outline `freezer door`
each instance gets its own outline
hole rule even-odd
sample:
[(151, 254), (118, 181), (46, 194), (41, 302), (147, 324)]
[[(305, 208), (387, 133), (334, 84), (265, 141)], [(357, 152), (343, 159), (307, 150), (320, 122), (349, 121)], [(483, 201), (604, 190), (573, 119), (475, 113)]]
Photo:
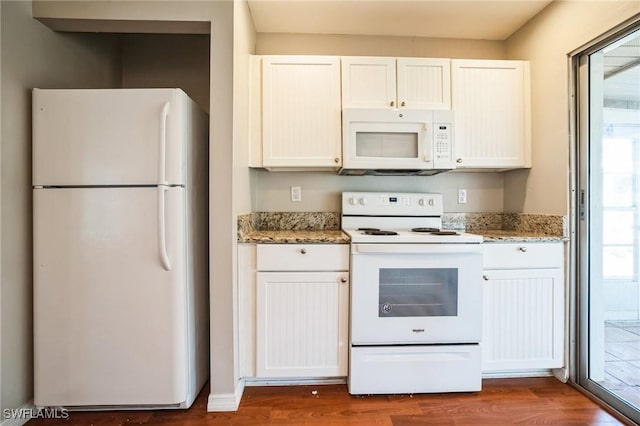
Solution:
[(187, 97), (180, 89), (151, 89), (65, 90), (33, 89), (33, 185), (77, 186), (82, 185), (115, 185), (184, 184), (185, 140), (186, 129), (185, 120)]
[(184, 188), (172, 188), (166, 191), (165, 218), (167, 256), (170, 262), (170, 271), (163, 265), (159, 244), (159, 188), (77, 188), (73, 189), (34, 189), (34, 282), (35, 404), (39, 406), (88, 406), (178, 404), (187, 398), (187, 288), (185, 266), (184, 210)]

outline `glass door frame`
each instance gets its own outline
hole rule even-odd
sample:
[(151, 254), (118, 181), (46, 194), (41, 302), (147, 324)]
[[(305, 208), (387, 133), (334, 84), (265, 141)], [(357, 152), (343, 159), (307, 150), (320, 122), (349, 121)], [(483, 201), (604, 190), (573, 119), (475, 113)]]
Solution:
[(589, 149), (591, 140), (591, 113), (593, 108), (597, 106), (591, 96), (599, 88), (591, 86), (589, 70), (591, 66), (589, 59), (591, 55), (637, 31), (640, 30), (640, 16), (635, 16), (597, 39), (569, 54), (571, 147), (570, 152), (571, 185), (570, 208), (571, 241), (570, 246), (571, 259), (569, 264), (570, 280), (570, 302), (569, 377), (571, 381), (602, 402), (636, 423), (640, 423), (640, 412), (614, 395), (605, 388), (589, 378), (589, 365), (590, 361), (589, 344), (590, 304), (589, 295), (590, 247), (590, 232), (593, 219), (589, 213), (590, 195), (595, 188), (590, 188), (591, 178)]

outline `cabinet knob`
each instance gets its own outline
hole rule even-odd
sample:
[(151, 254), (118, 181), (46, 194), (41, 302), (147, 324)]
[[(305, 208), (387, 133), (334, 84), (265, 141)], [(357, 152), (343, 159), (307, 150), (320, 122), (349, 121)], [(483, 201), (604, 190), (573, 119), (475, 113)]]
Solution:
[(401, 104), (402, 108), (403, 107), (406, 105), (405, 101), (402, 101)]
[(306, 248), (301, 248), (300, 251), (301, 254), (306, 254), (307, 252)]
[(456, 161), (456, 163), (460, 164), (460, 162), (461, 164), (463, 160), (462, 159), (462, 158), (458, 158)]
[(340, 159), (339, 158), (335, 158), (334, 161), (335, 163), (339, 163), (340, 161)]
[(482, 277), (484, 281), (488, 281), (489, 279), (490, 278), (486, 275), (483, 275)]
[(525, 251), (526, 253), (527, 249), (526, 247), (519, 247), (518, 249), (519, 251), (524, 253)]
[(347, 278), (343, 277), (341, 277), (340, 280), (341, 283), (345, 283), (347, 282)]
[(390, 105), (392, 108), (395, 104), (395, 102), (394, 101), (390, 101)]

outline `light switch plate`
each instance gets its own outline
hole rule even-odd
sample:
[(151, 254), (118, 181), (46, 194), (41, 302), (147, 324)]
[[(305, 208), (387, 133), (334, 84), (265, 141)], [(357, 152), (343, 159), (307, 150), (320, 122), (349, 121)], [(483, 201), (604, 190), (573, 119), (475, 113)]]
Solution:
[(291, 200), (293, 202), (300, 202), (301, 200), (301, 187), (299, 186), (293, 186), (290, 188)]
[(465, 189), (458, 189), (458, 203), (461, 204), (467, 203), (467, 190)]

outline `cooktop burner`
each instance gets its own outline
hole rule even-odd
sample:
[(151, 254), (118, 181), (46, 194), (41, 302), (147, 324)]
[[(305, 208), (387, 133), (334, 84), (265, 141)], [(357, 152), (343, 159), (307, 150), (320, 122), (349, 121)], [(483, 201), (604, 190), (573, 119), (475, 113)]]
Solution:
[(411, 230), (412, 232), (425, 233), (429, 233), (438, 232), (441, 230), (437, 228), (425, 227), (418, 227), (416, 228), (412, 228)]
[(437, 231), (435, 232), (431, 232), (431, 235), (443, 235), (441, 236), (450, 235), (461, 235), (455, 231)]
[(380, 231), (380, 229), (378, 228), (364, 227), (360, 227), (356, 229), (359, 231)]
[(366, 230), (365, 229), (364, 234), (369, 235), (373, 235), (380, 236), (387, 235), (391, 236), (394, 235), (398, 235), (398, 233), (394, 231), (381, 230), (377, 229), (369, 229), (371, 230)]
[(427, 233), (433, 235), (439, 235), (443, 236), (448, 235), (458, 235), (460, 234), (455, 231), (453, 231), (441, 230), (437, 228), (423, 227), (420, 227), (416, 228), (412, 228), (411, 230), (412, 232), (421, 233)]

